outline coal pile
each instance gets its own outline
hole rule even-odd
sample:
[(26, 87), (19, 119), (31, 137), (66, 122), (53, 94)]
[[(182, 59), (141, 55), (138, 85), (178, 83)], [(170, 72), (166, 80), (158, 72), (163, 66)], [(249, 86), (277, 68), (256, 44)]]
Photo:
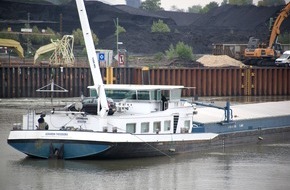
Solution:
[[(116, 49), (115, 25), (113, 20), (118, 17), (120, 26), (126, 28), (126, 33), (122, 33), (119, 37), (119, 41), (123, 42), (120, 48), (125, 49), (131, 54), (153, 54), (167, 50), (171, 44), (175, 45), (177, 42), (181, 41), (191, 46), (195, 54), (210, 54), (212, 50), (212, 44), (217, 43), (247, 43), (249, 38), (253, 36), (266, 42), (269, 34), (269, 21), (271, 17), (275, 17), (277, 13), (283, 8), (283, 6), (267, 7), (245, 6), (237, 6), (227, 5), (219, 7), (206, 14), (185, 13), (165, 11), (157, 12), (150, 12), (126, 6), (112, 6), (96, 1), (86, 1), (86, 5), (91, 27), (99, 38), (99, 44), (97, 48), (112, 49)], [(12, 27), (12, 31), (19, 31), (27, 21), (27, 14), (30, 13), (30, 25), (35, 25), (41, 28), (49, 27), (63, 34), (71, 34), (72, 30), (80, 27), (76, 6), (74, 1), (68, 4), (59, 6), (53, 5), (43, 5), (20, 3), (5, 1), (0, 1), (0, 22), (2, 27)], [(153, 22), (162, 19), (171, 29), (171, 33), (151, 33), (151, 26)], [(290, 31), (290, 20), (289, 18), (284, 21), (281, 28), (281, 32)]]

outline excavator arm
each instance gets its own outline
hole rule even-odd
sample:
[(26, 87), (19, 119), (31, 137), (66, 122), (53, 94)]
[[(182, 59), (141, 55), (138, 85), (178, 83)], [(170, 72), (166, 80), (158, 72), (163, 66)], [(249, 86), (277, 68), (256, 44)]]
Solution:
[(270, 31), (269, 43), (264, 45), (265, 44), (259, 44), (259, 43), (258, 39), (252, 38), (250, 38), (248, 45), (244, 52), (244, 61), (243, 59), (244, 64), (248, 65), (269, 66), (274, 66), (275, 64), (275, 59), (280, 56), (281, 52), (281, 48), (280, 44), (277, 43), (277, 37), (279, 36), (280, 32), (280, 27), (284, 20), (289, 16), (290, 12), (290, 3), (287, 3), (283, 9), (280, 12), (275, 20), (273, 25)]
[(290, 12), (290, 3), (288, 3), (281, 11), (277, 18), (276, 19), (273, 25), (270, 36), (268, 48), (270, 48), (272, 49), (274, 44), (276, 43), (278, 35), (280, 34), (280, 27), (283, 21), (289, 16)]
[(0, 47), (5, 47), (14, 48), (16, 53), (17, 53), (20, 58), (24, 58), (24, 54), (23, 49), (19, 42), (11, 39), (0, 39)]

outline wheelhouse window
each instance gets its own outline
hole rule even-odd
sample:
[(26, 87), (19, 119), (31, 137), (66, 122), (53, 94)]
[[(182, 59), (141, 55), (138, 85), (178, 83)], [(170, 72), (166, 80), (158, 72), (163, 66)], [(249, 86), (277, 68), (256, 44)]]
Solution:
[(106, 89), (108, 90), (105, 90), (107, 98), (108, 97), (114, 99), (126, 99), (135, 100), (136, 98), (136, 91), (132, 90), (121, 90), (113, 89), (115, 90), (110, 89)]
[(151, 99), (149, 100), (159, 100), (160, 102), (161, 96), (161, 91), (159, 90), (152, 90), (151, 92), (150, 90)]
[(126, 93), (126, 97), (124, 98), (131, 100), (136, 100), (136, 91), (129, 91)]
[(141, 123), (141, 133), (148, 133), (149, 131), (149, 122), (145, 122)]
[(138, 100), (150, 100), (150, 96), (149, 91), (137, 91)]
[(170, 131), (171, 127), (171, 121), (169, 120), (165, 121), (164, 122), (164, 131)]
[(136, 123), (127, 123), (126, 126), (126, 132), (129, 133), (135, 133), (136, 131)]
[(158, 122), (154, 122), (153, 125), (153, 132), (157, 132), (156, 133), (160, 132), (161, 128), (161, 123), (159, 120)]

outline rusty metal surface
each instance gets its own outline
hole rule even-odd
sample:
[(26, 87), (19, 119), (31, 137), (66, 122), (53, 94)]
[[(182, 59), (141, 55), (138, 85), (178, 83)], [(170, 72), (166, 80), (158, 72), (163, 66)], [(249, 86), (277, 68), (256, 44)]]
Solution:
[[(182, 85), (188, 88), (183, 91), (183, 96), (269, 96), (290, 95), (290, 68), (237, 68), (156, 68), (145, 70), (141, 68), (127, 68), (113, 68), (114, 80), (112, 81), (116, 84), (141, 84)], [(36, 90), (50, 83), (51, 77), (54, 72), (54, 82), (69, 91), (67, 93), (55, 92), (53, 97), (77, 97), (83, 94), (88, 97), (89, 93), (87, 86), (93, 85), (91, 73), (89, 68), (85, 66), (81, 67), (61, 67), (39, 66), (25, 66), (19, 65), (17, 66), (4, 66), (0, 67), (0, 98), (36, 97), (49, 97), (52, 95), (47, 92), (37, 92)], [(101, 68), (102, 75), (106, 78), (106, 68)]]

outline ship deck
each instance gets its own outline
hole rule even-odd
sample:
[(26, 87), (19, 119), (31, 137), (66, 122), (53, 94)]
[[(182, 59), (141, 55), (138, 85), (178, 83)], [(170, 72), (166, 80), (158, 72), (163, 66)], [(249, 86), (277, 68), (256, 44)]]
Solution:
[[(260, 103), (242, 104), (232, 105), (231, 107), (233, 116), (233, 120), (237, 121), (238, 120), (243, 120), (265, 118), (284, 116), (289, 116), (290, 118), (290, 101), (281, 101), (277, 102), (266, 102)], [(199, 113), (194, 116), (194, 121), (200, 123), (212, 123), (219, 122), (223, 121), (225, 117), (225, 113), (224, 110), (210, 107), (200, 107), (197, 109)]]

